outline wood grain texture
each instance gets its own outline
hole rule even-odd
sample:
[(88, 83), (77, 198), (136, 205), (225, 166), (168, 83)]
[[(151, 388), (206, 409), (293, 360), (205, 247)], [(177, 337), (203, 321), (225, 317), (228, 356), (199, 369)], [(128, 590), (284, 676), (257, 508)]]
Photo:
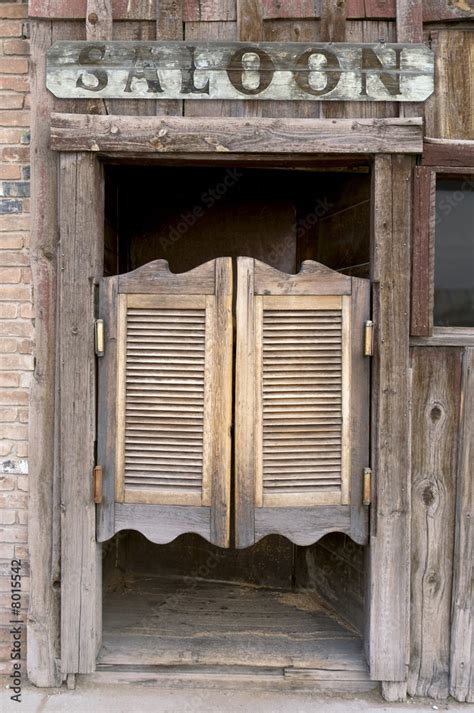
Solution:
[(474, 34), (468, 31), (456, 30), (444, 30), (436, 33), (435, 84), (435, 95), (433, 103), (434, 118), (432, 127), (427, 131), (428, 135), (439, 138), (472, 140), (474, 135), (474, 93), (472, 89), (474, 78)]
[(104, 322), (105, 338), (106, 346), (103, 357), (98, 358), (97, 368), (98, 388), (97, 450), (97, 463), (103, 467), (103, 480), (102, 501), (97, 510), (97, 541), (102, 543), (114, 535), (115, 480), (116, 466), (116, 432), (117, 424), (116, 419), (110, 417), (115, 410), (115, 402), (117, 387), (117, 308), (118, 278), (112, 277), (101, 280), (99, 292), (99, 316)]
[(436, 175), (430, 168), (423, 166), (418, 166), (414, 168), (413, 212), (412, 281), (411, 294), (411, 336), (431, 336), (433, 329), (434, 295), (434, 258)]
[(422, 165), (437, 167), (464, 167), (474, 169), (474, 140), (469, 139), (458, 141), (454, 139), (439, 139), (431, 138), (425, 138), (423, 148)]
[(330, 532), (337, 531), (351, 535), (351, 516), (349, 508), (345, 506), (330, 506), (283, 508), (255, 508), (255, 536), (256, 542), (271, 533), (281, 534), (297, 545), (306, 546), (311, 544)]
[[(156, 0), (156, 36), (157, 40), (171, 40), (176, 41), (184, 39), (183, 8), (183, 4), (182, 0)], [(183, 114), (183, 101), (179, 100), (156, 101), (156, 115), (177, 115), (179, 116)]]
[[(50, 20), (59, 19), (76, 20), (85, 18), (87, 11), (87, 0), (29, 0), (29, 17), (46, 18)], [(155, 4), (157, 0), (124, 0), (113, 0), (113, 16), (114, 20), (151, 20), (155, 19)]]
[[(423, 3), (419, 0), (396, 0), (396, 13), (397, 41), (411, 43), (423, 42)], [(399, 107), (400, 116), (423, 116), (424, 106), (420, 103), (410, 103)]]
[[(346, 31), (346, 17), (347, 11), (346, 0), (338, 2), (334, 2), (334, 0), (321, 0), (321, 17), (320, 36), (322, 41), (330, 43), (337, 42), (344, 42)], [(341, 101), (329, 105), (321, 104), (321, 115), (326, 118), (344, 118), (344, 105)]]
[(472, 4), (472, 0), (423, 0), (423, 20), (425, 23), (467, 20), (474, 18), (474, 8)]
[(101, 167), (91, 154), (67, 154), (60, 158), (60, 225), (59, 346), (60, 422), (61, 522), (61, 665), (63, 674), (94, 672), (97, 647), (101, 635), (100, 616), (100, 548), (95, 541), (95, 508), (92, 497), (92, 472), (94, 464), (95, 418), (95, 361), (92, 324), (94, 317), (94, 287), (102, 273), (103, 195), (103, 181)]
[(236, 0), (238, 37), (242, 42), (260, 42), (263, 38), (263, 25), (262, 4), (262, 0)]
[(45, 52), (53, 43), (51, 22), (36, 23), (32, 24), (30, 62), (32, 101), (32, 150), (37, 158), (32, 165), (31, 209), (34, 216), (32, 224), (30, 252), (35, 314), (35, 366), (30, 391), (29, 418), (29, 451), (37, 455), (30, 459), (28, 480), (29, 498), (28, 544), (31, 578), (27, 632), (28, 641), (27, 668), (29, 680), (36, 686), (60, 686), (62, 681), (59, 660), (60, 605), (58, 583), (60, 576), (60, 548), (58, 468), (55, 450), (56, 365), (55, 359), (57, 272), (58, 221), (56, 202), (58, 157), (49, 151), (49, 115), (53, 108), (53, 98), (45, 88)]
[(456, 519), (453, 567), (453, 585), (449, 692), (457, 701), (474, 703), (474, 657), (473, 653), (474, 629), (474, 602), (472, 585), (474, 552), (473, 545), (474, 541), (472, 519), (474, 500), (473, 478), (474, 442), (473, 428), (474, 418), (474, 347), (464, 349), (463, 356), (458, 468), (457, 472)]
[(408, 659), (410, 546), (409, 526), (410, 510), (409, 478), (410, 466), (409, 431), (409, 324), (410, 278), (411, 186), (412, 164), (410, 157), (379, 157), (375, 159), (373, 209), (373, 254), (372, 267), (373, 293), (373, 319), (376, 325), (372, 380), (372, 467), (376, 480), (376, 498), (372, 507), (370, 635), (370, 666), (372, 680), (401, 681), (406, 680)]
[(112, 0), (87, 0), (86, 13), (86, 32), (88, 41), (112, 40), (113, 19), (112, 14)]
[(166, 260), (160, 259), (151, 262), (133, 271), (119, 276), (119, 292), (128, 294), (179, 295), (213, 295), (215, 290), (215, 265), (213, 260), (187, 272), (175, 274), (171, 272)]
[(115, 507), (115, 525), (117, 531), (129, 529), (139, 531), (149, 540), (156, 544), (166, 544), (182, 534), (192, 532), (200, 535), (206, 539), (210, 540), (210, 508), (187, 506), (179, 506), (169, 507), (165, 505), (156, 505), (117, 503)]
[(51, 146), (54, 150), (132, 153), (187, 153), (191, 152), (213, 154), (241, 152), (254, 153), (348, 153), (377, 153), (420, 153), (422, 146), (422, 128), (420, 119), (354, 120), (270, 119), (247, 119), (215, 118), (197, 119), (182, 117), (155, 118), (151, 117), (136, 118), (132, 117), (90, 116), (67, 114), (53, 114), (51, 126)]
[(412, 569), (411, 576), (411, 649), (408, 694), (444, 699), (449, 695), (451, 603), (455, 517), (457, 440), (459, 421), (461, 354), (459, 349), (419, 348), (413, 350), (412, 413), (412, 509), (411, 532)]
[(236, 0), (183, 0), (183, 21), (187, 23), (190, 22), (231, 22), (236, 20)]
[(234, 447), (235, 489), (236, 547), (240, 549), (250, 546), (255, 543), (255, 486), (254, 482), (255, 464), (255, 335), (254, 312), (254, 259), (241, 257), (237, 263), (236, 339), (235, 396), (235, 432)]

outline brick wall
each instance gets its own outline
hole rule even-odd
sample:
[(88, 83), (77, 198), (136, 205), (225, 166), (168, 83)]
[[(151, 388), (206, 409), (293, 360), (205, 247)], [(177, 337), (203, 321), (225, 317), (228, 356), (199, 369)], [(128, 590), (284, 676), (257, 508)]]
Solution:
[[(9, 629), (11, 593), (10, 578), (11, 559), (20, 557), (24, 564), (22, 586), (22, 605), (26, 615), (28, 583), (27, 550), (27, 440), (28, 394), (33, 362), (32, 295), (28, 253), (30, 216), (29, 211), (29, 119), (28, 44), (27, 2), (2, 2), (0, 6), (0, 305), (0, 673), (10, 673), (13, 667), (10, 660), (11, 638)], [(23, 654), (25, 650), (25, 627), (23, 627)]]

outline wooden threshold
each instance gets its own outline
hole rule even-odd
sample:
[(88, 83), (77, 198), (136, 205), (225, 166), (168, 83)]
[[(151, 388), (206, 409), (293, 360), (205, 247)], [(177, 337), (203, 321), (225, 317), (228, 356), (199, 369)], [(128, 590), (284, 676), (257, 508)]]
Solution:
[(313, 119), (225, 118), (170, 117), (93, 115), (53, 113), (51, 119), (51, 149), (68, 152), (109, 152), (154, 154), (165, 153), (205, 153), (222, 154), (239, 152), (254, 154), (283, 153), (348, 153), (370, 155), (381, 153), (422, 153), (422, 118), (354, 119)]
[(166, 686), (237, 687), (245, 682), (265, 688), (303, 688), (359, 692), (370, 690), (378, 684), (370, 680), (361, 637), (354, 629), (326, 607), (316, 595), (307, 591), (289, 591), (224, 582), (206, 581), (183, 577), (142, 576), (129, 578), (113, 591), (107, 591), (104, 598), (104, 620), (103, 643), (94, 677), (104, 682), (134, 682)]

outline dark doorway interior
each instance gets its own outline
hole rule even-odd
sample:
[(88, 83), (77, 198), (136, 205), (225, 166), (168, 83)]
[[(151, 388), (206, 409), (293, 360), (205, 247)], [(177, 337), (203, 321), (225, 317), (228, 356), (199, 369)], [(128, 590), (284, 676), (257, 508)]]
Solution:
[[(332, 533), (310, 547), (300, 547), (279, 536), (269, 536), (248, 550), (219, 550), (196, 535), (184, 535), (168, 545), (154, 545), (136, 532), (121, 532), (104, 546), (104, 636), (98, 666), (196, 666), (200, 668), (222, 666), (269, 668), (274, 676), (288, 680), (293, 668), (343, 672), (348, 690), (370, 687), (364, 655), (366, 551), (342, 534)], [(127, 272), (158, 258), (166, 258), (173, 272), (183, 272), (216, 257), (248, 255), (286, 272), (298, 272), (304, 259), (312, 259), (350, 275), (369, 277), (370, 206), (370, 174), (367, 166), (334, 170), (187, 167), (119, 165), (106, 167), (106, 226), (105, 275)]]

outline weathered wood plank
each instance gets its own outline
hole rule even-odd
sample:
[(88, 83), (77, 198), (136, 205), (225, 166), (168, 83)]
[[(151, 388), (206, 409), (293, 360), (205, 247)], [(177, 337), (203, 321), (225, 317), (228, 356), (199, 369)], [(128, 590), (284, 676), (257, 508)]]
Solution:
[[(309, 19), (296, 21), (287, 19), (265, 21), (263, 25), (263, 41), (270, 42), (301, 41), (311, 43), (320, 41), (320, 21), (313, 19)], [(269, 101), (262, 103), (261, 110), (262, 116), (287, 118), (318, 118), (321, 112), (320, 103), (315, 101), (304, 101), (292, 102), (281, 100), (283, 101)], [(281, 6), (286, 9), (286, 3)]]
[(166, 544), (182, 534), (193, 532), (200, 535), (206, 539), (210, 540), (210, 508), (187, 506), (176, 506), (116, 503), (115, 508), (115, 525), (117, 531), (129, 529), (139, 531), (156, 544)]
[(112, 40), (112, 35), (113, 20), (112, 13), (112, 0), (87, 0), (86, 15), (86, 26), (87, 40), (91, 41)]
[(29, 514), (28, 543), (31, 578), (27, 632), (28, 641), (27, 660), (28, 679), (36, 686), (49, 687), (61, 685), (62, 677), (58, 663), (60, 655), (59, 647), (60, 607), (58, 582), (60, 578), (60, 553), (58, 469), (55, 450), (56, 362), (55, 358), (58, 224), (56, 200), (57, 190), (57, 156), (49, 151), (49, 115), (53, 108), (53, 98), (45, 88), (45, 53), (52, 43), (52, 28), (50, 22), (32, 23), (30, 68), (32, 99), (32, 151), (37, 158), (32, 164), (32, 183), (31, 210), (35, 217), (32, 224), (30, 249), (35, 315), (35, 365), (30, 392), (29, 417), (29, 450), (36, 455), (29, 462)]
[[(87, 12), (87, 0), (29, 0), (29, 17), (46, 18), (50, 20), (59, 19), (66, 19), (70, 20), (86, 18)], [(155, 19), (155, 6), (156, 0), (123, 0), (113, 0), (113, 16), (115, 20), (151, 20)]]
[(429, 696), (433, 698), (446, 698), (449, 692), (451, 595), (452, 587), (455, 511), (457, 441), (459, 419), (461, 360), (461, 350), (449, 348), (413, 349), (412, 408), (412, 509), (411, 532), (412, 569), (411, 576), (411, 649), (408, 691), (410, 695)]
[(228, 118), (214, 118), (198, 119), (182, 117), (136, 117), (92, 116), (69, 114), (54, 114), (51, 121), (51, 146), (54, 150), (103, 152), (184, 153), (192, 152), (214, 154), (241, 152), (254, 153), (362, 153), (420, 153), (422, 145), (422, 124), (420, 119), (354, 120), (334, 120), (249, 118), (244, 120)]
[(236, 11), (236, 0), (183, 0), (183, 22), (231, 22), (237, 20)]
[[(156, 0), (156, 34), (157, 40), (169, 40), (178, 41), (184, 39), (183, 10), (183, 4), (182, 0)], [(156, 110), (156, 115), (183, 115), (183, 102), (178, 100), (171, 101), (157, 101)]]
[[(78, 42), (58, 42), (48, 51), (47, 87), (57, 97), (75, 98), (183, 99), (190, 95), (195, 99), (295, 100), (332, 101), (423, 101), (433, 92), (433, 52), (424, 44), (342, 43), (329, 38), (339, 36), (342, 24), (339, 19), (321, 25), (321, 37), (333, 43), (328, 47), (327, 43), (257, 43), (249, 41), (229, 43), (220, 42), (197, 44), (192, 47), (183, 42), (128, 43), (106, 42), (94, 45)], [(251, 33), (251, 25), (244, 24), (241, 30)], [(181, 72), (181, 82), (176, 81), (175, 69)]]
[(95, 508), (92, 497), (92, 472), (94, 464), (95, 420), (95, 361), (92, 324), (94, 317), (94, 287), (101, 274), (103, 219), (103, 180), (100, 165), (91, 154), (67, 154), (60, 158), (60, 258), (59, 343), (60, 425), (61, 519), (61, 664), (62, 674), (94, 672), (97, 646), (101, 633), (100, 548), (95, 541)]
[(237, 23), (238, 37), (243, 42), (248, 43), (260, 42), (263, 38), (263, 27), (262, 4), (261, 0), (236, 0), (237, 16)]
[(417, 166), (414, 173), (413, 238), (412, 263), (411, 325), (411, 336), (431, 336), (433, 328), (434, 290), (434, 244), (436, 175), (429, 167)]
[[(423, 42), (423, 3), (419, 0), (396, 0), (397, 41), (411, 43)], [(419, 103), (411, 103), (406, 105), (400, 106), (400, 116), (423, 116), (423, 105)]]
[[(346, 14), (347, 10), (345, 1), (336, 3), (332, 0), (321, 0), (321, 19), (320, 36), (322, 41), (329, 43), (337, 43), (345, 41), (346, 25)], [(343, 103), (338, 102), (334, 104), (321, 105), (321, 112), (323, 117), (328, 118), (343, 118), (345, 108)], [(330, 75), (328, 75), (328, 86), (330, 81)]]
[(472, 4), (472, 0), (423, 0), (423, 19), (424, 23), (433, 22), (457, 21), (465, 19), (472, 19), (474, 16), (474, 8)]
[(351, 535), (351, 516), (350, 509), (344, 506), (320, 506), (308, 508), (303, 507), (285, 508), (255, 508), (255, 540), (258, 541), (269, 534), (280, 534), (286, 537), (295, 544), (303, 546), (311, 545), (329, 532), (337, 531)]
[(408, 369), (409, 347), (410, 255), (411, 209), (411, 185), (412, 163), (410, 157), (380, 156), (375, 159), (373, 210), (373, 320), (377, 324), (372, 386), (372, 432), (373, 470), (376, 481), (376, 497), (372, 509), (370, 629), (370, 666), (372, 680), (399, 682), (406, 679), (408, 661), (410, 542), (409, 526), (410, 510), (409, 483), (410, 461), (409, 434), (409, 378)]
[(321, 13), (321, 5), (320, 0), (286, 0), (283, 2), (280, 0), (262, 0), (262, 16), (264, 20), (275, 19), (290, 19), (319, 18)]
[(255, 464), (255, 355), (254, 260), (246, 257), (239, 257), (237, 265), (236, 330), (235, 404), (235, 520), (236, 524), (235, 545), (240, 549), (253, 545), (255, 541), (255, 484), (254, 480)]
[(431, 166), (464, 167), (474, 169), (474, 140), (456, 141), (458, 140), (426, 138), (423, 147), (422, 165)]
[(474, 347), (474, 330), (471, 328), (454, 328), (434, 327), (432, 336), (428, 337), (412, 337), (410, 340), (410, 346), (460, 346)]
[(474, 117), (472, 88), (474, 80), (474, 33), (469, 31), (453, 30), (444, 30), (436, 33), (435, 84), (433, 127), (429, 126), (428, 134), (436, 137), (450, 139), (472, 140), (474, 133)]
[(213, 295), (215, 291), (215, 261), (210, 261), (184, 273), (172, 273), (166, 260), (160, 259), (151, 262), (131, 272), (119, 276), (119, 292), (124, 293), (178, 295)]
[(474, 703), (474, 600), (472, 583), (473, 579), (474, 543), (472, 518), (474, 501), (473, 473), (474, 469), (474, 442), (473, 433), (474, 413), (474, 347), (465, 350), (463, 355), (461, 409), (456, 506), (456, 525), (453, 564), (453, 588), (452, 611), (450, 693), (458, 701)]

